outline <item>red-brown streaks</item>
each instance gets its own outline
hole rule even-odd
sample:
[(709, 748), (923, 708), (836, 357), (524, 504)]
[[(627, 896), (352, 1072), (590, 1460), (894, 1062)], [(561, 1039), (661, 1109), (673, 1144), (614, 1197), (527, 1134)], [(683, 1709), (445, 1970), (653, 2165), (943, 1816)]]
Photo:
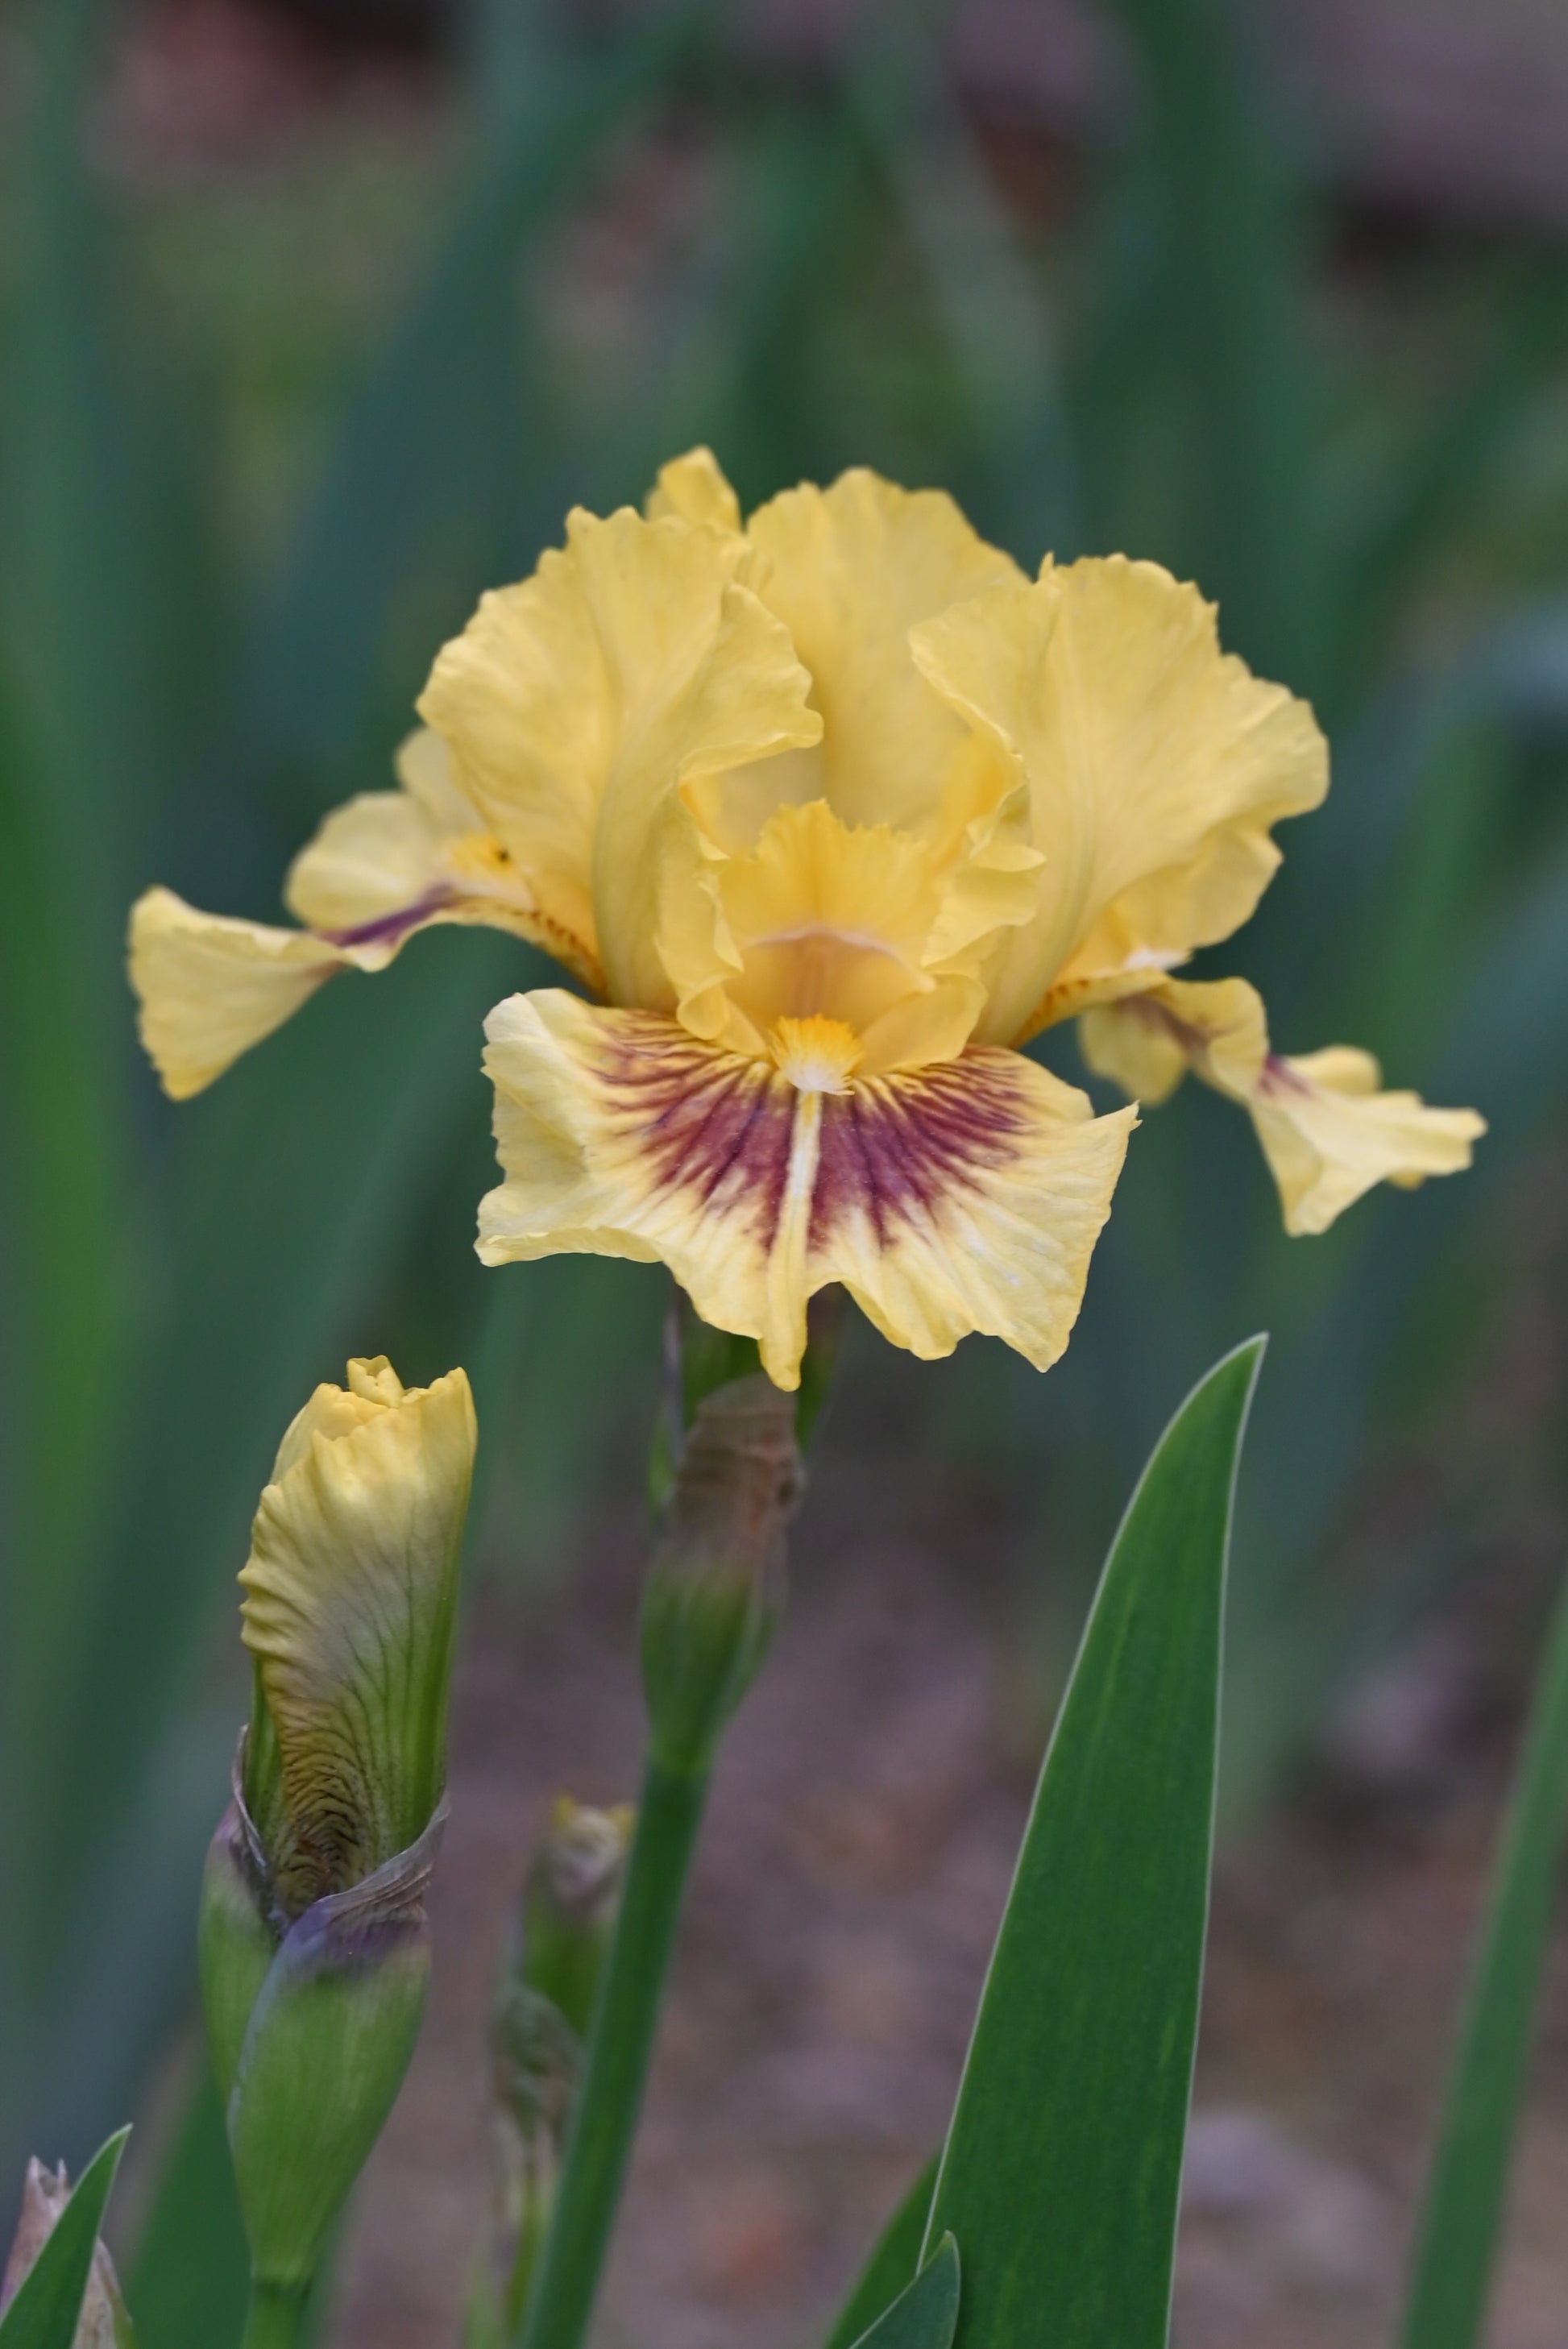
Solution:
[(646, 1154), (657, 1188), (695, 1190), (704, 1203), (747, 1204), (749, 1220), (766, 1246), (776, 1227), (788, 1170), (796, 1094), (770, 1066), (696, 1044), (672, 1041), (667, 1024), (652, 1017), (620, 1042), (604, 1073), (606, 1085)]
[(982, 1050), (906, 1076), (870, 1081), (824, 1100), (820, 1150), (810, 1229), (811, 1245), (822, 1245), (840, 1220), (858, 1207), (870, 1216), (879, 1245), (888, 1243), (898, 1222), (933, 1212), (944, 1196), (971, 1187), (979, 1170), (1006, 1163), (1014, 1138), (1028, 1122), (1014, 1071), (1014, 1055)]
[(1294, 1094), (1299, 1096), (1309, 1095), (1313, 1088), (1285, 1059), (1271, 1050), (1265, 1057), (1259, 1079), (1259, 1091), (1265, 1094)]
[[(845, 1218), (859, 1211), (869, 1218), (879, 1244), (892, 1244), (900, 1225), (937, 1213), (944, 1199), (972, 1188), (981, 1171), (1006, 1163), (1029, 1121), (1014, 1053), (983, 1049), (921, 1071), (854, 1082), (846, 1093), (820, 1095), (820, 1124), (808, 1245), (820, 1247)], [(624, 1131), (634, 1137), (656, 1192), (689, 1192), (717, 1213), (744, 1215), (746, 1229), (767, 1251), (779, 1227), (801, 1094), (772, 1066), (672, 1035), (669, 1023), (655, 1015), (628, 1015), (602, 1066), (602, 1079)]]

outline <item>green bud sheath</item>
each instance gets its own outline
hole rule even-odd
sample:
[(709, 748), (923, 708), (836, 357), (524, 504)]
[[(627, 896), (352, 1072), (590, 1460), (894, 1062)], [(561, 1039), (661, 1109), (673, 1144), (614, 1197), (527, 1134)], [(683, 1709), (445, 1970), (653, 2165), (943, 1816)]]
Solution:
[(210, 1847), (202, 1878), (198, 1939), (200, 1972), (208, 2041), (220, 2093), (226, 2101), (232, 2090), (251, 2015), (276, 1951), (278, 1939), (267, 1921), (265, 1900), (247, 1849), (243, 1812), (238, 1798), (227, 1809)]
[(586, 2033), (601, 1966), (619, 1903), (634, 1816), (630, 1805), (605, 1810), (578, 1804), (564, 1795), (556, 1799), (525, 1885), (514, 1938), (505, 1963), (497, 2020), (499, 2024), (511, 1984), (524, 1986), (550, 2002), (579, 2039)]
[(698, 1401), (676, 1472), (660, 1537), (645, 1582), (641, 1620), (641, 1655), (654, 1756), (666, 1768), (687, 1773), (706, 1770), (721, 1731), (754, 1676), (768, 1646), (781, 1604), (786, 1529), (800, 1487), (801, 1465), (795, 1433), (795, 1401), (759, 1372), (717, 1386)]
[(229, 2102), (230, 2137), (255, 2276), (270, 2287), (304, 2287), (314, 2272), (324, 2238), (341, 2209), (383, 2126), (403, 2080), (418, 2033), (430, 1967), (425, 1896), (446, 1816), (443, 1806), (418, 1843), (346, 1892), (322, 1898), (289, 1928), (268, 1971), (244, 2034)]
[(509, 2338), (517, 2322), (553, 2202), (565, 2134), (578, 2086), (584, 2042), (623, 1886), (633, 1818), (629, 1806), (603, 1811), (557, 1798), (528, 1874), (500, 1974), (490, 2023), (494, 2210), (488, 2242), (474, 2265), (466, 2315), (465, 2349), (482, 2349)]

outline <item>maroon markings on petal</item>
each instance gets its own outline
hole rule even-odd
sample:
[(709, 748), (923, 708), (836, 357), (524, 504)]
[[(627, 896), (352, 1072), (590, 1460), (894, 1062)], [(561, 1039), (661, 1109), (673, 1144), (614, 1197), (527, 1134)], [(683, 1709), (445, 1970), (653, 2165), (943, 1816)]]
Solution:
[(455, 899), (459, 893), (447, 884), (438, 885), (409, 904), (360, 924), (339, 929), (321, 931), (315, 934), (336, 947), (344, 948), (398, 943), (408, 932)]
[(1259, 1079), (1259, 1091), (1265, 1095), (1279, 1094), (1309, 1095), (1314, 1089), (1285, 1060), (1271, 1050), (1265, 1057)]
[(772, 1243), (787, 1179), (797, 1094), (772, 1066), (672, 1036), (669, 1022), (657, 1017), (627, 1015), (603, 1068), (603, 1081), (652, 1166), (656, 1185), (663, 1191), (693, 1190), (705, 1202), (731, 1212), (741, 1209), (764, 1249)]
[(1004, 1164), (1014, 1154), (1015, 1139), (1029, 1123), (1019, 1081), (1017, 1055), (980, 1049), (910, 1074), (858, 1081), (847, 1094), (824, 1096), (820, 1159), (810, 1243), (820, 1247), (841, 1218), (858, 1208), (869, 1216), (879, 1244), (888, 1243), (897, 1224), (934, 1211), (944, 1195), (973, 1187), (979, 1171)]

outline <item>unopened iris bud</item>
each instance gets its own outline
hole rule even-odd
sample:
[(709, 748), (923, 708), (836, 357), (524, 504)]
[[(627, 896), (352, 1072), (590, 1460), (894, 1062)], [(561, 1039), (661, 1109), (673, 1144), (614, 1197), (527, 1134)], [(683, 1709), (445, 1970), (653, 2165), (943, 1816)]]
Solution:
[(400, 2087), (418, 2027), (429, 1965), (425, 1897), (444, 1818), (443, 1782), (459, 1553), (477, 1439), (472, 1398), (461, 1369), (422, 1389), (405, 1389), (385, 1358), (349, 1363), (346, 1387), (320, 1386), (286, 1433), (254, 1522), (251, 1555), (242, 1573), (243, 1637), (254, 1661), (253, 1712), (234, 1770), (234, 1797), (211, 1846), (204, 1882), (201, 1933), (201, 1973), (210, 2041), (227, 2113), (236, 2178), (258, 2286), (278, 2294), (299, 2294)]
[(496, 2018), (498, 2064), (506, 2043), (507, 2017), (517, 1991), (549, 2000), (580, 2041), (586, 2033), (603, 1958), (614, 1925), (634, 1813), (629, 1804), (599, 1810), (562, 1795), (552, 1806), (546, 1830), (527, 1877), (503, 1969)]
[(629, 1806), (601, 1811), (562, 1796), (557, 1799), (526, 1880), (500, 1974), (490, 2031), (496, 2199), (490, 2245), (476, 2273), (468, 2314), (468, 2349), (485, 2349), (511, 2338), (549, 2216), (600, 1972), (619, 1905), (634, 1815)]
[(801, 1462), (796, 1437), (796, 1399), (758, 1371), (713, 1386), (696, 1402), (675, 1469), (645, 1590), (641, 1625), (642, 1663), (655, 1760), (668, 1770), (698, 1774), (707, 1769), (719, 1733), (753, 1678), (768, 1646), (781, 1605), (787, 1526), (801, 1485)]
[[(53, 2171), (35, 2158), (28, 2165), (16, 2230), (0, 2284), (0, 2316), (4, 2315), (40, 2255), (69, 2200), (72, 2188), (64, 2164)], [(135, 2338), (110, 2256), (101, 2239), (96, 2244), (71, 2349), (135, 2349)]]

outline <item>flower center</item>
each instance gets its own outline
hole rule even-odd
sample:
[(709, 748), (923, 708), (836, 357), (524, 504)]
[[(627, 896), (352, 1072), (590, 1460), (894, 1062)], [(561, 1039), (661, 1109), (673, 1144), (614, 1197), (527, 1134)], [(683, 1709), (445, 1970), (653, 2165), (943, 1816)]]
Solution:
[(733, 997), (762, 1030), (786, 1019), (797, 1025), (824, 1019), (828, 1025), (860, 1032), (920, 985), (903, 957), (872, 935), (845, 930), (822, 923), (809, 923), (744, 942), (745, 969), (732, 985)]
[(845, 1093), (849, 1089), (848, 1080), (861, 1058), (861, 1046), (851, 1027), (841, 1020), (817, 1014), (803, 1018), (780, 1017), (774, 1024), (768, 1041), (779, 1071), (799, 1092)]

